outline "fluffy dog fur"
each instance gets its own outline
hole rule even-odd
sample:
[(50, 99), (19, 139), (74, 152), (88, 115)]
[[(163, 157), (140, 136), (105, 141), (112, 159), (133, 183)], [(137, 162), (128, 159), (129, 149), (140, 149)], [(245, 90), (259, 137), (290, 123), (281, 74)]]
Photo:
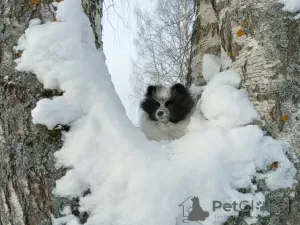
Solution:
[(149, 139), (154, 140), (171, 140), (179, 138), (184, 135), (192, 113), (195, 103), (195, 102), (188, 89), (181, 84), (177, 83), (170, 87), (160, 86), (152, 86), (152, 85), (148, 87), (144, 98), (141, 104), (142, 113), (140, 123), (140, 127), (142, 131), (146, 134)]

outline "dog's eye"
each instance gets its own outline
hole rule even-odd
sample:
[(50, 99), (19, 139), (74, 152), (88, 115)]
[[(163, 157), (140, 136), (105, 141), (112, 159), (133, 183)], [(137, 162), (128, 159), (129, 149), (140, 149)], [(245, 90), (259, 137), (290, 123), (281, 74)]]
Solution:
[(165, 103), (165, 107), (166, 107), (170, 110), (174, 109), (173, 108), (173, 106), (172, 102), (168, 101), (166, 102)]
[(155, 103), (157, 107), (160, 107), (160, 103), (158, 102)]

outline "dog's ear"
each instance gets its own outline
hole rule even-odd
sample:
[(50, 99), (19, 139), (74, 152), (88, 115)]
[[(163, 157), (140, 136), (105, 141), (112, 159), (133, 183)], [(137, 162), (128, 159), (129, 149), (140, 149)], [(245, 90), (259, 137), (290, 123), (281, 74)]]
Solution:
[(171, 88), (172, 92), (176, 92), (182, 94), (186, 94), (188, 92), (184, 85), (180, 83), (178, 83), (174, 84)]
[(156, 91), (156, 86), (152, 85), (150, 85), (149, 87), (148, 85), (147, 91), (145, 95), (146, 97), (150, 97), (153, 96), (153, 95)]

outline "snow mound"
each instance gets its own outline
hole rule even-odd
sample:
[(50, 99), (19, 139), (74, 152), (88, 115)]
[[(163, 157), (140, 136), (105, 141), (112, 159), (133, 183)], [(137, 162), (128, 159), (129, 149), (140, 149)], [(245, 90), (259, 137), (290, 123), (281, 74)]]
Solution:
[[(80, 0), (65, 0), (57, 4), (58, 9), (56, 13), (57, 22), (42, 24), (33, 22), (19, 42), (17, 49), (24, 51), (21, 58), (17, 60), (17, 69), (21, 71), (32, 71), (46, 88), (59, 88), (65, 92), (62, 96), (39, 101), (32, 113), (33, 121), (52, 128), (56, 124), (70, 123), (71, 131), (63, 133), (64, 146), (55, 154), (58, 166), (64, 166), (70, 168), (66, 175), (57, 181), (54, 194), (67, 197), (79, 197), (80, 211), (90, 214), (86, 225), (155, 225), (160, 224), (169, 225), (182, 224), (191, 209), (191, 196), (198, 196), (201, 206), (210, 215), (200, 224), (207, 225), (223, 224), (231, 215), (236, 216), (241, 209), (226, 211), (220, 208), (213, 210), (213, 200), (225, 203), (248, 201), (249, 204), (264, 201), (265, 195), (257, 190), (255, 180), (264, 179), (270, 189), (292, 187), (296, 170), (291, 162), (287, 159), (288, 145), (266, 136), (257, 126), (249, 125), (244, 127), (226, 128), (228, 126), (237, 126), (249, 123), (251, 118), (257, 117), (245, 93), (235, 88), (236, 81), (217, 82), (213, 85), (208, 84), (203, 93), (202, 104), (208, 121), (202, 118), (200, 111), (195, 112), (188, 133), (183, 137), (172, 142), (160, 142), (150, 141), (129, 120), (118, 96), (115, 91), (107, 68), (105, 64), (103, 52), (95, 48), (93, 33), (89, 22), (82, 9)], [(81, 224), (68, 207), (62, 212), (66, 217), (53, 218), (53, 224), (77, 225)], [(258, 216), (267, 216), (266, 212), (253, 207), (249, 221)], [(278, 162), (279, 167), (275, 170), (269, 169), (272, 162)], [(249, 193), (244, 194), (238, 191), (239, 187), (249, 189)], [(89, 189), (91, 194), (83, 195)], [(225, 101), (220, 103), (220, 97)]]
[(80, 108), (76, 111), (75, 107), (72, 107), (72, 103), (68, 104), (68, 99), (64, 97), (55, 98), (51, 100), (49, 99), (43, 99), (38, 102), (36, 107), (32, 110), (33, 123), (36, 124), (40, 122), (40, 121), (44, 121), (44, 124), (47, 124), (48, 128), (50, 129), (54, 128), (57, 124), (68, 124), (72, 122), (83, 115), (80, 111)]
[(240, 85), (241, 79), (239, 74), (232, 70), (228, 70), (214, 75), (204, 90), (200, 101), (201, 105), (201, 110), (206, 118), (213, 124), (218, 126), (227, 127), (234, 127), (241, 126), (249, 124), (254, 120), (259, 119), (259, 115), (253, 105), (250, 101), (247, 94), (244, 90), (239, 90), (236, 88)]
[(203, 56), (202, 71), (204, 79), (208, 82), (215, 74), (220, 72), (221, 66), (221, 59), (218, 57), (214, 55), (210, 54), (206, 54)]
[(218, 73), (213, 76), (209, 82), (209, 86), (227, 85), (229, 85), (237, 88), (239, 87), (241, 82), (241, 78), (239, 74), (235, 71), (231, 69), (230, 70), (226, 70)]

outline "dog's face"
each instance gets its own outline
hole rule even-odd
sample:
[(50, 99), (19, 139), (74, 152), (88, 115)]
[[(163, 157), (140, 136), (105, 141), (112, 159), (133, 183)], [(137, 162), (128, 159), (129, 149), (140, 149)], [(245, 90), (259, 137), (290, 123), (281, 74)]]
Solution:
[(185, 88), (182, 84), (176, 83), (172, 87), (156, 86), (149, 86), (145, 95), (145, 97), (141, 104), (142, 110), (147, 113), (150, 120), (157, 121), (164, 123), (170, 122), (173, 123), (177, 123), (180, 121), (185, 119), (191, 112), (194, 106), (194, 101), (189, 92), (187, 88)]

